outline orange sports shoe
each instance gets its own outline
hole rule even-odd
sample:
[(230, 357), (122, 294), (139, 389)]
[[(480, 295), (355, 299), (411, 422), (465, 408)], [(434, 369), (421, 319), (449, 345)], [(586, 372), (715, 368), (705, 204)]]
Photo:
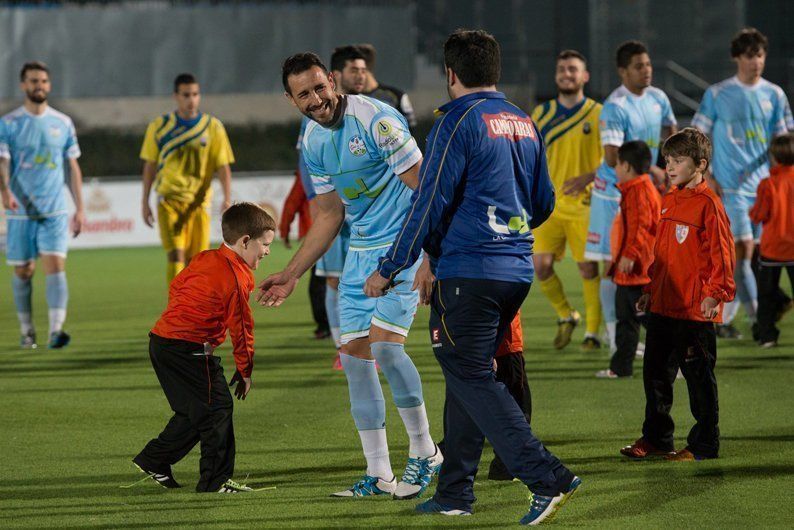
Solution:
[(665, 456), (664, 458), (669, 461), (684, 462), (697, 461), (711, 459), (716, 457), (708, 457), (697, 455), (692, 452), (687, 448), (677, 451)]
[(634, 459), (641, 459), (649, 457), (666, 457), (670, 455), (674, 455), (675, 451), (664, 451), (659, 449), (642, 437), (641, 437), (632, 444), (624, 447), (620, 450), (621, 454)]

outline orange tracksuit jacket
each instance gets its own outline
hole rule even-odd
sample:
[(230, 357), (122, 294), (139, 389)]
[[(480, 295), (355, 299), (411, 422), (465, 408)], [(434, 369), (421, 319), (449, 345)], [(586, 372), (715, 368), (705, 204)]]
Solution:
[(724, 303), (733, 300), (735, 293), (733, 274), (735, 263), (734, 243), (727, 216), (720, 200), (704, 181), (693, 188), (674, 188), (663, 198), (661, 214), (654, 251), (654, 262), (650, 271), (651, 282), (643, 290), (650, 295), (650, 311), (670, 318), (698, 321), (708, 321), (701, 313), (700, 305), (706, 297), (712, 297), (721, 303), (715, 322), (721, 322)]
[(761, 181), (757, 191), (756, 201), (750, 212), (750, 217), (754, 222), (763, 224), (760, 245), (761, 256), (770, 260), (786, 262), (794, 261), (794, 166), (785, 166), (779, 165), (771, 168), (770, 177)]
[(511, 323), (510, 327), (506, 331), (503, 339), (495, 355), (497, 357), (520, 352), (523, 352), (523, 331), (521, 321), (521, 311), (519, 310)]
[(213, 349), (223, 343), (228, 330), (233, 344), (235, 363), (238, 371), (245, 377), (251, 377), (254, 353), (253, 320), (248, 298), (254, 287), (254, 276), (242, 257), (224, 244), (219, 248), (202, 252), (193, 258), (188, 266), (175, 277), (170, 286), (168, 306), (150, 332), (164, 338), (183, 340), (200, 344), (208, 343)]
[(311, 217), (309, 203), (299, 176), (296, 172), (296, 177), (292, 187), (288, 195), (285, 199), (280, 220), (279, 229), (282, 239), (286, 239), (289, 234), (291, 225), (296, 215), (299, 217), (299, 238), (303, 238), (311, 226)]
[[(613, 264), (609, 273), (613, 278), (615, 284), (625, 286), (647, 285), (650, 281), (648, 271), (654, 259), (653, 252), (661, 206), (661, 198), (649, 175), (644, 174), (627, 182), (616, 184), (621, 193), (620, 210), (612, 226), (611, 237)], [(622, 256), (634, 261), (634, 269), (629, 274), (618, 271), (617, 264)]]

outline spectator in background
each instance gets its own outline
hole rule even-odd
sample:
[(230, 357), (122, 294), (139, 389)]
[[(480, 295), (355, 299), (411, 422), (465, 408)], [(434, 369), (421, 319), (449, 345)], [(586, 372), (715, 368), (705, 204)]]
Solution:
[(397, 88), (379, 83), (374, 74), (376, 62), (376, 49), (372, 44), (366, 43), (362, 43), (357, 45), (364, 57), (367, 67), (367, 81), (364, 89), (361, 94), (377, 99), (386, 103), (397, 109), (405, 118), (410, 128), (415, 127), (417, 123), (413, 107), (407, 94), (403, 91)]

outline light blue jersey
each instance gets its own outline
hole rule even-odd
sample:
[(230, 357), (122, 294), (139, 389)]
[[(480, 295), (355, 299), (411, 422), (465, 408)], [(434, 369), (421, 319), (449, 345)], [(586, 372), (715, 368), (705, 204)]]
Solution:
[(400, 229), (409, 204), (412, 191), (396, 176), (405, 172), (421, 160), (422, 156), (403, 116), (391, 106), (366, 96), (341, 96), (339, 105), (344, 105), (340, 122), (335, 126), (326, 128), (313, 121), (309, 123), (304, 134), (302, 154), (312, 178), (315, 193), (322, 194), (336, 190), (345, 206), (351, 230), (350, 250), (385, 248), (391, 245)]
[(7, 216), (11, 219), (38, 219), (67, 214), (67, 204), (64, 189), (65, 178), (64, 165), (66, 159), (76, 159), (81, 155), (73, 123), (69, 117), (49, 107), (40, 115), (34, 115), (21, 107), (0, 119), (0, 158), (10, 159), (10, 189), (20, 205), (16, 211), (8, 211)]
[[(676, 121), (668, 98), (662, 90), (651, 86), (647, 87), (641, 96), (632, 93), (622, 85), (612, 92), (605, 102), (601, 112), (599, 126), (602, 145), (620, 146), (626, 141), (642, 140), (649, 146), (652, 156), (652, 163), (656, 163), (661, 142), (661, 127), (675, 125)], [(620, 194), (616, 186), (616, 171), (603, 160), (596, 172), (593, 190), (593, 195), (618, 201)]]
[(735, 76), (707, 88), (692, 124), (706, 134), (711, 134), (713, 146), (712, 174), (725, 193), (735, 193), (754, 197), (760, 180), (769, 176), (769, 163), (767, 153), (771, 138), (794, 128), (794, 122), (788, 100), (780, 87), (763, 79), (752, 86), (744, 85)]

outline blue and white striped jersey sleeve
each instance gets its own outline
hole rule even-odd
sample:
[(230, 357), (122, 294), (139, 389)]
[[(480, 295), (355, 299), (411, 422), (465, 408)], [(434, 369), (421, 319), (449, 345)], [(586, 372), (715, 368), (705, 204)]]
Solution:
[(8, 136), (8, 128), (5, 120), (0, 120), (0, 158), (11, 159), (10, 150), (10, 140)]
[(601, 112), (599, 123), (601, 141), (602, 145), (621, 146), (624, 141), (626, 132), (628, 128), (628, 119), (624, 110), (614, 103), (607, 101), (604, 105)]
[(772, 126), (773, 136), (778, 136), (794, 129), (794, 121), (788, 99), (782, 89), (777, 90), (777, 99), (773, 116), (773, 121)]
[(68, 159), (77, 159), (81, 156), (81, 152), (77, 138), (75, 127), (72, 121), (68, 120), (67, 124), (68, 134), (64, 147), (64, 157)]
[(379, 157), (385, 161), (396, 175), (403, 174), (423, 158), (415, 140), (412, 136), (405, 118), (394, 109), (389, 108), (375, 115), (370, 123), (370, 136), (373, 146)]
[(662, 90), (658, 91), (660, 99), (660, 104), (662, 108), (662, 127), (670, 127), (676, 125), (677, 123), (670, 101), (668, 97)]
[(321, 160), (309, 145), (311, 135), (309, 132), (304, 138), (301, 154), (311, 179), (313, 190), (316, 195), (329, 193), (335, 190), (330, 177), (324, 167)]
[(713, 89), (710, 87), (704, 94), (698, 109), (691, 123), (696, 128), (705, 134), (710, 134), (713, 128), (714, 121), (716, 117)]

